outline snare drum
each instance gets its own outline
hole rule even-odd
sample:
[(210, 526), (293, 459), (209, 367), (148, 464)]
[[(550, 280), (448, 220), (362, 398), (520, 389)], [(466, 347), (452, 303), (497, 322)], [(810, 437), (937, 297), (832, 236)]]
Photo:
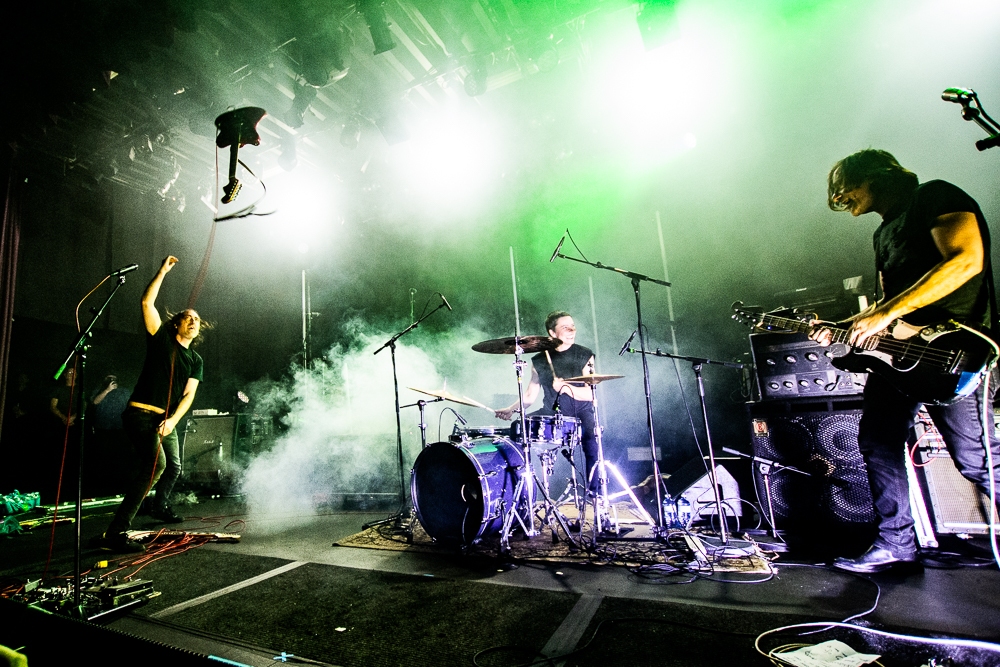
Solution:
[(503, 437), (510, 437), (511, 431), (510, 427), (490, 425), (491, 426), (461, 427), (456, 427), (449, 437), (449, 441), (456, 443), (479, 439), (489, 439)]
[[(574, 447), (579, 443), (581, 435), (581, 421), (577, 418), (560, 415), (533, 415), (525, 418), (528, 434), (528, 440), (533, 446), (539, 445), (543, 448)], [(520, 422), (516, 421), (512, 427), (512, 432), (520, 430)]]
[(431, 444), (422, 450), (416, 459), (411, 474), (411, 494), (417, 517), (429, 536), (439, 541), (455, 544), (470, 545), (501, 530), (504, 518), (501, 509), (514, 509), (518, 501), (514, 496), (514, 491), (523, 473), (525, 462), (519, 447), (506, 438), (499, 438), (491, 441), (482, 439), (457, 445), (441, 442)]

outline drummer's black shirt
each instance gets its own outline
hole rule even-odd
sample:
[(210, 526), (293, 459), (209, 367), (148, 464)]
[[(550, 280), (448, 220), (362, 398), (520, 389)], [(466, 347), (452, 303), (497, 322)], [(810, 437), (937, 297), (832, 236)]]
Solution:
[[(584, 374), (584, 367), (593, 355), (591, 350), (583, 346), (575, 344), (563, 352), (552, 350), (548, 352), (548, 358), (545, 351), (532, 356), (532, 363), (535, 370), (538, 375), (540, 384), (543, 390), (543, 412), (550, 412), (558, 394), (553, 387), (553, 367), (559, 379), (566, 379)], [(567, 393), (560, 401), (561, 404), (570, 398)], [(551, 357), (551, 368), (549, 361)]]

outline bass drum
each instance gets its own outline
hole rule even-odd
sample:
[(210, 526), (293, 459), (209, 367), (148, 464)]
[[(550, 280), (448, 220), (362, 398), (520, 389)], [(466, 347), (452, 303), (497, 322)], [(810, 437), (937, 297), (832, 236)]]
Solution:
[(429, 536), (437, 541), (466, 546), (477, 542), (484, 537), (499, 533), (503, 523), (502, 509), (514, 507), (514, 491), (524, 471), (525, 461), (520, 448), (505, 438), (491, 440), (480, 440), (459, 444), (441, 442), (430, 444), (417, 456), (411, 474), (411, 494), (417, 517)]

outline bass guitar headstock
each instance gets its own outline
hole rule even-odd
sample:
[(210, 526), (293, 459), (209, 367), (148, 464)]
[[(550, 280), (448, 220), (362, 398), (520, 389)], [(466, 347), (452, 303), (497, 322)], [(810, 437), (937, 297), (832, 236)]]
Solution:
[(763, 323), (764, 316), (764, 312), (762, 308), (755, 306), (746, 306), (740, 301), (735, 301), (732, 306), (733, 313), (732, 319), (740, 323), (753, 329), (761, 327)]

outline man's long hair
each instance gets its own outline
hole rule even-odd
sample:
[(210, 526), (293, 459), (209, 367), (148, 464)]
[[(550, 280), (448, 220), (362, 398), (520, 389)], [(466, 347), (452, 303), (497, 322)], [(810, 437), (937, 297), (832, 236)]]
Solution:
[(846, 211), (846, 205), (834, 199), (844, 191), (869, 183), (871, 192), (876, 202), (893, 205), (910, 197), (918, 186), (919, 181), (916, 174), (902, 167), (893, 155), (884, 150), (874, 149), (864, 149), (840, 160), (832, 167), (828, 175), (828, 207), (835, 211)]
[[(189, 311), (195, 310), (187, 308), (175, 313), (167, 312), (168, 318), (167, 324), (170, 326), (174, 334), (178, 331), (181, 318)], [(192, 340), (191, 345), (192, 348), (197, 346), (203, 341), (205, 332), (213, 328), (212, 324), (202, 319), (200, 321), (199, 334)]]

